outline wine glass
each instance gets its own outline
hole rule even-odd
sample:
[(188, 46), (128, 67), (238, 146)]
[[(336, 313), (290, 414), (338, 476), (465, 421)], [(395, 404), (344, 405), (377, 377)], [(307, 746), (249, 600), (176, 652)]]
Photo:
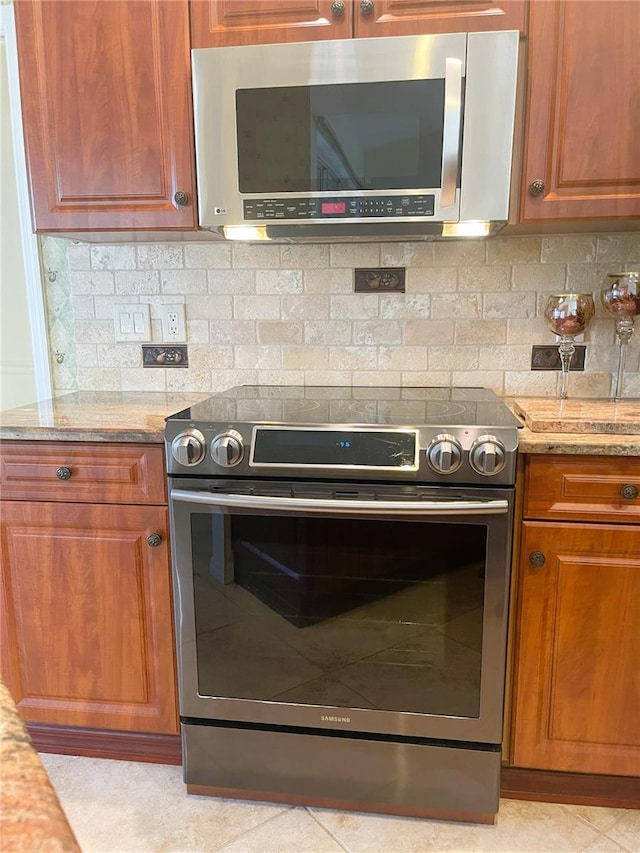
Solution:
[(562, 373), (561, 377), (560, 398), (565, 400), (568, 396), (567, 389), (568, 377), (571, 359), (575, 351), (574, 337), (583, 333), (595, 313), (595, 305), (592, 295), (587, 293), (567, 293), (549, 295), (543, 312), (549, 329), (561, 338), (558, 347), (560, 357)]
[(614, 395), (616, 401), (622, 399), (622, 391), (624, 367), (627, 347), (634, 332), (634, 317), (640, 314), (640, 273), (635, 271), (607, 274), (608, 281), (601, 290), (602, 302), (606, 309), (616, 318), (616, 335), (620, 347), (618, 367)]

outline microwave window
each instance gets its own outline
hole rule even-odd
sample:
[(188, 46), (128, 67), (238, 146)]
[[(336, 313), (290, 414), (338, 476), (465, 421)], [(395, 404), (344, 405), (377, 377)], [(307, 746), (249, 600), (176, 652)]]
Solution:
[(264, 193), (439, 188), (441, 183), (444, 100), (444, 79), (249, 89), (238, 89), (236, 97), (239, 179), (239, 191), (245, 193)]

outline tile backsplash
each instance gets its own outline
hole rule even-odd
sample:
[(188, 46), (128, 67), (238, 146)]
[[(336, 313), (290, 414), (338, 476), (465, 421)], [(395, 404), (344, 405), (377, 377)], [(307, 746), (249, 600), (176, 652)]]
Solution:
[[(584, 337), (587, 348), (585, 372), (572, 374), (570, 392), (575, 396), (609, 396), (618, 360), (614, 321), (599, 303), (599, 292), (607, 273), (640, 267), (640, 231), (630, 233), (553, 236), (497, 237), (485, 241), (303, 244), (182, 243), (90, 244), (52, 237), (42, 238), (42, 259), (55, 393), (74, 390), (215, 392), (236, 384), (482, 385), (505, 395), (544, 395), (557, 393), (558, 372), (530, 371), (532, 344), (552, 345), (555, 340), (541, 316), (547, 294), (570, 291), (593, 292), (598, 310)], [(161, 342), (161, 303), (185, 303), (189, 359), (188, 369), (143, 369), (140, 343), (115, 343), (112, 305), (117, 302), (150, 303), (154, 344)], [(396, 267), (406, 267), (406, 293), (354, 293), (354, 268)], [(626, 362), (625, 393), (640, 397), (640, 327), (630, 344)]]

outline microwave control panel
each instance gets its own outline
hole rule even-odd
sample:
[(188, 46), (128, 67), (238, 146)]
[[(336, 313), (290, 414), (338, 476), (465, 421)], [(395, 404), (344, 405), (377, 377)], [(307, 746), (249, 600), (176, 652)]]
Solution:
[(435, 207), (435, 196), (428, 194), (423, 195), (386, 195), (362, 197), (253, 199), (243, 201), (244, 219), (248, 221), (279, 220), (316, 220), (342, 218), (399, 218), (433, 216)]

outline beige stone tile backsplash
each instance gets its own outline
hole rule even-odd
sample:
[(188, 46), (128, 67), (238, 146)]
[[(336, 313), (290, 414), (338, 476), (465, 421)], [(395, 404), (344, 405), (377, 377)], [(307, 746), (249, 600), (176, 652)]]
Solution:
[[(586, 372), (571, 375), (571, 392), (577, 396), (609, 396), (618, 356), (613, 319), (600, 307), (598, 291), (609, 272), (640, 267), (640, 231), (618, 234), (506, 237), (475, 241), (294, 245), (183, 243), (99, 245), (47, 237), (41, 243), (55, 390), (217, 391), (241, 383), (290, 384), (330, 384), (483, 385), (505, 395), (557, 394), (558, 373), (529, 370), (532, 344), (554, 344), (541, 313), (548, 293), (576, 290), (594, 292), (598, 312), (585, 336), (587, 353)], [(150, 303), (154, 344), (161, 344), (160, 307), (162, 303), (185, 303), (189, 352), (189, 369), (143, 369), (140, 344), (114, 342), (113, 304), (120, 301)], [(407, 270), (405, 294), (353, 293), (354, 267), (404, 266)], [(640, 327), (627, 356), (626, 394), (640, 397)]]

